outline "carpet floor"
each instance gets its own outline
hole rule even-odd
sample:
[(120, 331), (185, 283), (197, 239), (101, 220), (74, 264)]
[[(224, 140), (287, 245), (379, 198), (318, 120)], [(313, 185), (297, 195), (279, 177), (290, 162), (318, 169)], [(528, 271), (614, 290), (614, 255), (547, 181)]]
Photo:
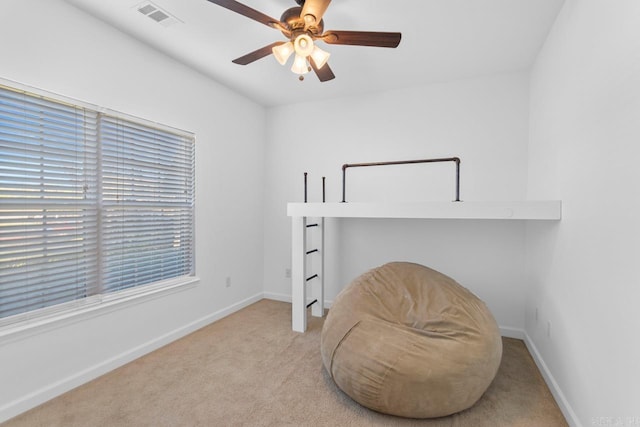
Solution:
[(323, 319), (309, 317), (308, 331), (302, 335), (290, 329), (291, 304), (268, 300), (263, 300), (39, 406), (4, 423), (2, 427), (37, 426), (280, 426), (415, 426), (438, 427), (471, 426), (545, 427), (566, 426), (566, 422), (522, 341), (505, 338), (502, 363), (496, 378), (481, 399), (470, 409), (448, 417), (426, 420), (405, 419), (377, 413), (357, 404), (336, 387), (322, 365), (319, 346)]

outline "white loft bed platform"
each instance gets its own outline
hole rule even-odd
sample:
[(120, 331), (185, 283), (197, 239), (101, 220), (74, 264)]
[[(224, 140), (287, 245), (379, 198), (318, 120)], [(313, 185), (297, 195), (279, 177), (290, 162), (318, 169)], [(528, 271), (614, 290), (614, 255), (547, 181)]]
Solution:
[[(325, 218), (374, 218), (419, 219), (490, 220), (541, 220), (556, 221), (561, 219), (561, 201), (530, 201), (448, 202), (364, 203), (359, 202), (339, 203), (287, 203), (287, 214), (292, 220), (292, 330), (304, 333), (307, 323), (307, 293), (315, 300), (311, 304), (313, 316), (320, 317), (324, 315), (324, 236)], [(307, 256), (320, 257), (320, 269), (311, 276), (307, 271)], [(311, 250), (307, 246), (307, 231), (320, 233), (317, 246)], [(311, 286), (308, 293), (307, 288), (308, 281)], [(308, 218), (315, 219), (308, 223)]]
[(437, 201), (427, 202), (409, 202), (365, 203), (359, 202), (337, 203), (287, 203), (287, 215), (291, 217), (322, 217), (345, 218), (374, 218), (423, 219), (486, 219), (509, 220), (561, 220), (561, 201), (480, 201), (442, 202)]

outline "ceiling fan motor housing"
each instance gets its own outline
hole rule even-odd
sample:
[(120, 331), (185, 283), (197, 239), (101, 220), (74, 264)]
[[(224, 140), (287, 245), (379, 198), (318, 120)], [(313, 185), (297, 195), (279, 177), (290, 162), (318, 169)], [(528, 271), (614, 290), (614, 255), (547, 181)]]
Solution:
[(289, 33), (281, 31), (285, 37), (291, 38), (292, 40), (302, 33), (309, 33), (312, 37), (319, 36), (324, 30), (324, 20), (321, 20), (320, 22), (310, 26), (306, 26), (304, 18), (301, 15), (302, 11), (302, 7), (293, 7), (284, 11), (279, 21), (286, 23), (290, 31)]

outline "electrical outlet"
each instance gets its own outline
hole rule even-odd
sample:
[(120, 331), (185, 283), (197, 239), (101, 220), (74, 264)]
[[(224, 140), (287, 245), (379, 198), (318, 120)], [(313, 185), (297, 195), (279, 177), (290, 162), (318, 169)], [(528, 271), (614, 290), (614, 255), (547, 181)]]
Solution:
[(227, 276), (225, 282), (227, 288), (229, 288), (231, 285), (231, 277), (229, 276)]
[(285, 271), (285, 278), (291, 278), (291, 268), (286, 268)]

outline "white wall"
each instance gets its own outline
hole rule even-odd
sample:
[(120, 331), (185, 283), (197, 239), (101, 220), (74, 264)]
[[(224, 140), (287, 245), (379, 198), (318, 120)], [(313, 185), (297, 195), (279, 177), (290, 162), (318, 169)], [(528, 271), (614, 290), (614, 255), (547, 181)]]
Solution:
[[(3, 0), (0, 4), (0, 77), (190, 131), (196, 132), (196, 255), (196, 273), (202, 280), (197, 286), (88, 318), (79, 323), (65, 322), (33, 334), (22, 335), (0, 342), (0, 421), (43, 400), (184, 333), (262, 295), (263, 227), (263, 173), (265, 112), (263, 108), (154, 51), (59, 0)], [(231, 287), (225, 287), (226, 276), (232, 277)]]
[[(563, 220), (556, 225), (529, 224), (527, 234), (529, 288), (526, 303), (526, 331), (563, 394), (560, 402), (572, 409), (571, 417), (574, 424), (635, 426), (640, 423), (640, 313), (638, 305), (640, 298), (640, 200), (638, 196), (640, 144), (640, 3), (636, 0), (567, 0), (533, 69), (531, 81), (531, 136), (529, 154), (529, 198), (563, 199)], [(547, 321), (551, 322), (550, 338), (547, 334)]]
[[(284, 299), (291, 297), (290, 280), (285, 278), (285, 269), (290, 267), (290, 220), (286, 215), (286, 202), (303, 201), (303, 172), (309, 172), (309, 201), (321, 201), (321, 176), (327, 176), (327, 201), (341, 201), (341, 164), (348, 163), (457, 156), (461, 157), (461, 196), (463, 200), (523, 200), (526, 192), (528, 123), (528, 74), (516, 73), (334, 100), (272, 108), (268, 112), (266, 161), (264, 286), (266, 295)], [(483, 298), (503, 327), (520, 329), (524, 328), (524, 224), (520, 222), (474, 221), (332, 220), (327, 223), (327, 271), (326, 298), (331, 301), (349, 281), (366, 270), (391, 260), (410, 260), (430, 266), (451, 276)], [(347, 201), (418, 200), (454, 200), (454, 164), (437, 164), (348, 170)], [(316, 133), (307, 131), (309, 123), (315, 123)]]

